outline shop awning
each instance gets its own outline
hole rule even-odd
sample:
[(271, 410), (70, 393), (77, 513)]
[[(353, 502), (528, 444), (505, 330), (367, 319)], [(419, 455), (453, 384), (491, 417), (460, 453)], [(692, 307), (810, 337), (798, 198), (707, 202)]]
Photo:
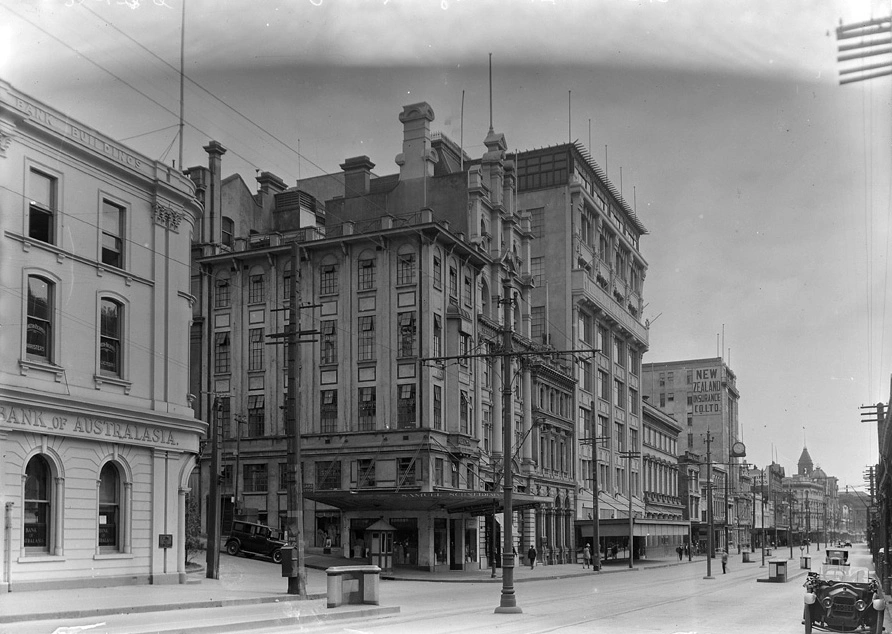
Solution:
[[(503, 512), (503, 493), (499, 492), (461, 490), (409, 491), (385, 491), (370, 489), (355, 490), (303, 491), (304, 498), (329, 505), (344, 511), (390, 511), (399, 510), (431, 512), (441, 510), (450, 513), (465, 513), (475, 515), (484, 515)], [(512, 509), (516, 511), (539, 506), (549, 506), (553, 500), (549, 497), (513, 492)]]
[[(691, 524), (685, 520), (666, 520), (644, 519), (635, 518), (633, 526), (633, 534), (637, 537), (645, 537), (649, 535), (673, 535), (688, 536)], [(628, 518), (616, 518), (614, 519), (601, 519), (598, 524), (599, 537), (629, 537), (629, 523)], [(576, 520), (576, 526), (580, 531), (583, 538), (591, 538), (593, 533), (593, 524), (591, 520)]]

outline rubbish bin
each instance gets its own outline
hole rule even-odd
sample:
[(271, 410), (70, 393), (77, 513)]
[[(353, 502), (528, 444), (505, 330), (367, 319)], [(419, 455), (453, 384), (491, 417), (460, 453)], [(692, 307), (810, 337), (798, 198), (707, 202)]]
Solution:
[(810, 555), (801, 555), (800, 560), (800, 569), (810, 569), (811, 565), (811, 559)]
[(293, 546), (284, 546), (281, 550), (282, 558), (281, 562), (282, 572), (282, 577), (299, 577), (298, 549)]
[(751, 553), (747, 551), (742, 552), (743, 557), (742, 562), (745, 563), (751, 563)]

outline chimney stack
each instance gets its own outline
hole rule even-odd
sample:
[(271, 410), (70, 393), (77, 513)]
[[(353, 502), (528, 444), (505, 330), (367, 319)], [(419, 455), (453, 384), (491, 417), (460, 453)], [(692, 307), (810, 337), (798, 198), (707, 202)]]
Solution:
[(222, 174), (222, 156), (226, 153), (226, 149), (218, 142), (213, 140), (203, 148), (209, 156), (209, 166), (210, 178), (209, 189), (207, 197), (208, 207), (205, 211), (205, 221), (202, 226), (204, 234), (202, 242), (218, 244), (222, 242)]
[(374, 163), (370, 161), (369, 157), (365, 155), (346, 159), (340, 166), (344, 173), (345, 198), (367, 195), (370, 190), (370, 180), (371, 170), (375, 167)]
[(400, 168), (400, 181), (434, 175), (434, 165), (437, 161), (436, 154), (431, 147), (430, 123), (435, 117), (431, 107), (426, 101), (415, 104), (404, 106), (403, 112), (399, 115), (399, 120), (403, 123), (404, 129), (403, 151), (395, 159)]

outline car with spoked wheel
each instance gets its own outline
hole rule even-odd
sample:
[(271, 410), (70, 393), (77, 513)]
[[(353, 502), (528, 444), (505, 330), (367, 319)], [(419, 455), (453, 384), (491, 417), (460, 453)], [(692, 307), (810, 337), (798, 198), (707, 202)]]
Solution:
[(827, 550), (827, 557), (818, 572), (809, 572), (805, 582), (804, 611), (803, 621), (806, 634), (811, 634), (813, 630), (835, 632), (866, 632), (872, 634), (882, 634), (884, 627), (885, 597), (878, 580), (867, 568), (847, 564), (847, 553), (840, 553), (838, 549)]

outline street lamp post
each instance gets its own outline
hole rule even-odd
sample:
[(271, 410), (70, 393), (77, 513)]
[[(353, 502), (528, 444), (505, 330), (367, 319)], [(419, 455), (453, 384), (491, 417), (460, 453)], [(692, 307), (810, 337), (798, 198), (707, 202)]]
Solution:
[(761, 558), (762, 560), (761, 567), (765, 567), (765, 527), (764, 523), (765, 513), (765, 484), (764, 467), (761, 471), (761, 489), (760, 493), (761, 501)]

